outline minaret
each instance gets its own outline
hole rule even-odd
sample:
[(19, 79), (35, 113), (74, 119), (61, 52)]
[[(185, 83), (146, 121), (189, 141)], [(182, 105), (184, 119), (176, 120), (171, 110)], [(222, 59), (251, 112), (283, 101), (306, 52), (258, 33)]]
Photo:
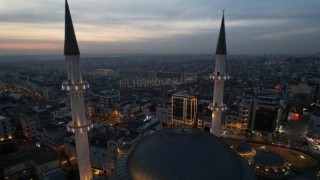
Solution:
[(75, 34), (71, 16), (67, 0), (66, 0), (65, 5), (65, 32), (64, 53), (65, 57), (68, 80), (62, 83), (62, 89), (69, 92), (70, 96), (71, 104), (72, 120), (67, 127), (69, 132), (73, 132), (75, 134), (76, 148), (80, 178), (82, 180), (89, 180), (92, 178), (92, 174), (90, 157), (88, 141), (88, 131), (92, 129), (92, 125), (91, 121), (86, 120), (84, 104), (83, 93), (85, 89), (89, 88), (89, 84), (85, 81), (82, 80), (80, 68), (80, 54)]
[(210, 132), (215, 135), (219, 137), (220, 136), (221, 128), (221, 121), (222, 111), (228, 110), (226, 106), (223, 102), (224, 86), (224, 81), (230, 78), (225, 72), (226, 56), (227, 55), (226, 48), (225, 26), (224, 21), (224, 10), (221, 25), (216, 51), (215, 70), (212, 76), (211, 77), (214, 81), (214, 86), (213, 103), (210, 104), (208, 108), (213, 111), (212, 112), (212, 120)]

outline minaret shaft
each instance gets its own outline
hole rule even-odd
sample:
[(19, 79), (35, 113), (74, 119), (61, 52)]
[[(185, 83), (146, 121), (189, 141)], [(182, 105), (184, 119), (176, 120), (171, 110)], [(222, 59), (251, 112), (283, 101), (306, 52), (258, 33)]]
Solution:
[(224, 80), (216, 80), (214, 83), (214, 88), (213, 103), (218, 106), (222, 106), (223, 104), (223, 98), (224, 84)]
[(75, 135), (77, 156), (79, 171), (81, 180), (91, 180), (92, 178), (92, 174), (91, 165), (89, 148), (88, 137), (87, 132), (76, 132)]
[[(86, 119), (83, 95), (83, 89), (73, 90), (69, 91), (70, 94), (71, 108), (73, 122), (72, 127), (76, 129), (79, 127), (85, 127), (78, 130), (74, 131), (75, 135), (76, 148), (78, 164), (79, 168), (80, 178), (82, 180), (89, 180), (92, 178), (92, 174), (90, 157), (88, 139), (87, 131), (90, 129), (86, 128), (89, 125)], [(81, 79), (81, 74), (79, 64), (79, 56), (66, 56), (66, 62), (68, 69), (68, 80), (70, 83), (70, 87), (74, 84), (80, 84), (82, 80)]]
[[(216, 107), (224, 107), (223, 99), (224, 89), (224, 80), (214, 80), (214, 84), (213, 105)], [(222, 111), (220, 110), (213, 110), (212, 115), (212, 122), (211, 133), (219, 137), (220, 136), (221, 128), (221, 123)], [(222, 77), (226, 76), (225, 71), (225, 65), (226, 55), (216, 55), (216, 59), (215, 70), (214, 74), (218, 77)]]
[(226, 55), (216, 55), (215, 69), (215, 73), (217, 74), (219, 73), (220, 75), (224, 75), (225, 73), (225, 65)]
[(212, 135), (213, 134), (218, 137), (220, 136), (221, 128), (221, 123), (222, 111), (212, 111), (212, 126), (210, 131)]
[(77, 56), (67, 56), (65, 57), (66, 61), (66, 64), (68, 72), (68, 80), (73, 84), (77, 82), (82, 82), (82, 79), (80, 69), (80, 60), (79, 56), (75, 55)]
[(84, 103), (83, 94), (82, 90), (78, 90), (80, 91), (75, 91), (70, 93), (71, 106), (72, 114), (72, 118), (75, 122), (75, 125), (78, 126), (85, 126), (87, 122), (86, 123), (86, 119), (84, 109)]
[(69, 8), (67, 1), (66, 0), (66, 4), (65, 31), (65, 39), (64, 52), (67, 72), (68, 80), (62, 84), (62, 89), (68, 91), (70, 95), (72, 117), (72, 121), (68, 125), (68, 131), (75, 133), (76, 150), (79, 170), (81, 180), (88, 180), (92, 179), (92, 174), (90, 156), (89, 149), (88, 136), (88, 132), (92, 127), (91, 121), (86, 121), (83, 93), (85, 89), (89, 88), (89, 84), (82, 80), (81, 72), (80, 67), (80, 54), (74, 30), (71, 16)]
[(229, 77), (225, 72), (226, 66), (225, 68), (226, 60), (226, 53), (227, 55), (226, 48), (225, 28), (224, 21), (224, 16), (223, 14), (221, 25), (218, 41), (217, 46), (216, 52), (215, 69), (212, 78), (214, 81), (214, 85), (213, 100), (212, 104), (210, 104), (208, 108), (212, 110), (212, 114), (211, 133), (219, 137), (221, 132), (221, 125), (222, 111), (225, 111), (227, 108), (223, 101), (224, 91), (224, 81), (228, 79), (229, 79)]

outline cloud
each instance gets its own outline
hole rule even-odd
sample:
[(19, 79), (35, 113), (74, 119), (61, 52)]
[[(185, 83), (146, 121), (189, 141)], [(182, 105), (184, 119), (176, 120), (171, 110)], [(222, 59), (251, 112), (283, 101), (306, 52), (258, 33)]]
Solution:
[[(107, 47), (115, 51), (122, 49), (126, 51), (136, 51), (140, 53), (144, 48), (133, 48), (132, 44), (145, 47), (146, 51), (152, 52), (167, 51), (167, 44), (178, 44), (169, 50), (179, 52), (183, 51), (190, 52), (193, 48), (196, 53), (210, 50), (215, 45), (222, 14), (221, 10), (226, 8), (226, 26), (228, 43), (235, 53), (241, 53), (244, 47), (233, 47), (232, 44), (240, 44), (245, 41), (248, 48), (256, 49), (256, 44), (266, 41), (275, 41), (280, 38), (284, 39), (293, 37), (302, 38), (306, 35), (318, 32), (320, 27), (320, 14), (317, 8), (320, 4), (319, 0), (311, 0), (307, 3), (295, 0), (287, 0), (253, 1), (249, 0), (237, 1), (228, 0), (222, 1), (201, 0), (197, 1), (189, 0), (163, 0), (159, 1), (141, 0), (110, 0), (106, 1), (96, 0), (69, 0), (72, 15), (78, 41), (83, 44), (83, 51), (92, 52), (98, 52), (93, 48), (95, 43), (101, 47)], [(52, 44), (52, 48), (62, 46), (64, 35), (64, 1), (50, 0), (11, 0), (9, 1), (0, 1), (0, 45), (0, 49), (9, 44)], [(200, 39), (196, 44), (203, 49), (194, 47), (195, 36)], [(264, 48), (260, 50), (271, 51), (271, 48)], [(209, 42), (206, 37), (212, 37)], [(100, 48), (103, 54), (105, 48)], [(286, 49), (291, 49), (289, 44)], [(313, 39), (307, 39), (313, 43)], [(159, 45), (160, 41), (165, 45)], [(113, 45), (119, 49), (111, 47)], [(15, 47), (10, 45), (11, 49)]]
[(292, 29), (288, 29), (285, 31), (281, 31), (275, 32), (259, 35), (255, 37), (254, 38), (262, 40), (277, 40), (286, 38), (291, 37), (292, 37), (309, 34), (320, 33), (320, 28), (318, 27), (314, 27), (316, 28), (310, 28)]
[(58, 46), (53, 44), (43, 43), (45, 44), (35, 43), (22, 43), (16, 44), (18, 43), (1, 43), (0, 45), (0, 49), (8, 49), (6, 50), (14, 49), (31, 50), (50, 50), (57, 49), (60, 47)]

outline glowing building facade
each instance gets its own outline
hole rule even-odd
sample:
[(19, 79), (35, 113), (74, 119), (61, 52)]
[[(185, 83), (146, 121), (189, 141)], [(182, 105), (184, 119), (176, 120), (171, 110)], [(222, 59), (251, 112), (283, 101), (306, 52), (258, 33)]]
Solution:
[(81, 180), (88, 180), (92, 178), (92, 174), (88, 140), (88, 136), (87, 132), (93, 128), (92, 123), (86, 119), (85, 112), (83, 95), (83, 91), (88, 88), (89, 88), (89, 84), (85, 81), (82, 80), (80, 68), (80, 54), (75, 34), (69, 7), (66, 0), (65, 9), (65, 36), (64, 53), (65, 57), (68, 80), (62, 83), (62, 89), (70, 93), (72, 117), (73, 121), (70, 122), (67, 127), (69, 132), (73, 132), (75, 134), (76, 148), (79, 169), (80, 175)]
[(226, 106), (223, 102), (224, 86), (224, 81), (228, 79), (229, 79), (229, 77), (227, 73), (226, 75), (225, 68), (227, 51), (226, 50), (226, 42), (225, 31), (224, 18), (224, 14), (223, 14), (218, 42), (216, 50), (215, 71), (213, 75), (211, 77), (214, 81), (214, 86), (213, 103), (210, 104), (208, 108), (213, 111), (212, 112), (212, 120), (210, 132), (216, 136), (220, 136), (221, 128), (221, 120), (222, 112), (228, 109), (227, 108)]
[(186, 92), (180, 92), (172, 95), (172, 112), (171, 110), (172, 116), (172, 126), (175, 127), (193, 127), (196, 122), (197, 106), (197, 98), (194, 96)]

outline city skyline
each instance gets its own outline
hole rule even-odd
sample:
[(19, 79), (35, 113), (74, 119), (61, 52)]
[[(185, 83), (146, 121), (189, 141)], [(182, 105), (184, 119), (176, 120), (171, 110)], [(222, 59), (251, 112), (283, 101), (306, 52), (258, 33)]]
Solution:
[[(13, 0), (0, 4), (0, 22), (7, 21), (0, 28), (0, 173), (1, 179), (75, 179), (86, 180), (95, 179), (134, 180), (165, 179), (200, 180), (261, 179), (318, 179), (320, 174), (320, 52), (317, 48), (318, 28), (315, 4), (284, 0), (271, 4), (273, 0), (261, 3), (247, 1), (217, 3), (206, 0), (199, 2), (180, 0), (153, 2), (142, 0), (138, 2), (126, 0), (102, 2), (94, 0), (90, 4), (84, 1), (63, 0), (65, 6), (60, 7), (60, 3), (52, 0), (28, 2)], [(230, 18), (226, 15), (223, 6), (230, 7)], [(11, 5), (12, 15), (2, 7)], [(274, 52), (257, 56), (262, 50)], [(105, 13), (106, 5), (113, 10)], [(216, 15), (222, 20), (216, 25)], [(295, 55), (285, 54), (293, 50)], [(64, 9), (62, 17), (59, 8)], [(75, 1), (69, 7), (69, 1)]]
[[(226, 9), (227, 42), (230, 54), (250, 54), (281, 53), (288, 54), (311, 53), (318, 51), (316, 44), (320, 39), (317, 35), (320, 31), (319, 19), (320, 15), (317, 9), (320, 3), (316, 1), (301, 2), (284, 0), (285, 1), (251, 2), (247, 1), (235, 2), (229, 1), (223, 2), (215, 2), (205, 1), (201, 2), (185, 1), (167, 1), (155, 2), (141, 1), (137, 2), (131, 1), (110, 1), (106, 2), (94, 1), (69, 2), (73, 6), (74, 20), (80, 48), (84, 54), (125, 53), (153, 53), (176, 54), (190, 54), (213, 53), (219, 32), (219, 24), (222, 10)], [(17, 7), (18, 0), (0, 2), (0, 24), (0, 54), (26, 53), (31, 54), (60, 54), (62, 50), (63, 18), (63, 9), (64, 1), (46, 1), (20, 2)]]

